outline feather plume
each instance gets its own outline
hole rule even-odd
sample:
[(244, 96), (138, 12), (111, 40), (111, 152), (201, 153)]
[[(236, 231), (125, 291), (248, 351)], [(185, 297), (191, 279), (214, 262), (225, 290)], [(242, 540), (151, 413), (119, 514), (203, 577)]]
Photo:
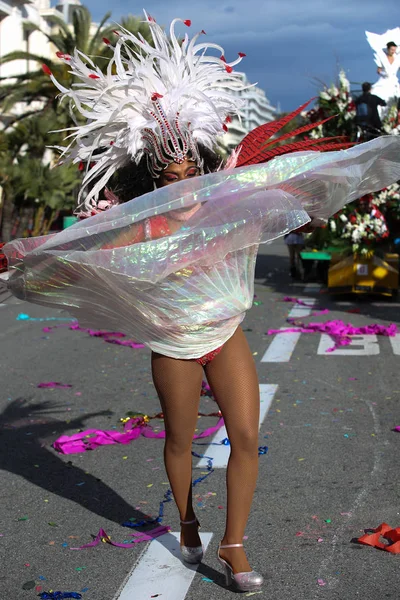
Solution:
[[(187, 35), (181, 44), (174, 30), (178, 22), (190, 27), (190, 20), (173, 19), (168, 38), (166, 32), (145, 12), (145, 18), (150, 28), (153, 42), (149, 44), (140, 34), (136, 36), (123, 28), (119, 28), (113, 55), (104, 74), (90, 58), (75, 50), (73, 56), (65, 55), (59, 57), (70, 67), (70, 71), (77, 82), (69, 90), (60, 85), (51, 74), (52, 80), (61, 92), (61, 98), (69, 100), (74, 112), (86, 122), (69, 130), (70, 146), (60, 148), (64, 160), (93, 165), (85, 174), (78, 202), (88, 208), (96, 204), (98, 194), (116, 170), (131, 160), (139, 162), (145, 152), (153, 156), (152, 166), (157, 168), (154, 160), (171, 162), (187, 148), (195, 152), (194, 144), (200, 143), (209, 148), (214, 148), (216, 136), (223, 135), (226, 116), (239, 113), (243, 102), (232, 92), (246, 88), (239, 73), (232, 71), (242, 56), (229, 64), (223, 59), (224, 49), (216, 44), (196, 42), (204, 32), (197, 33), (190, 41)], [(210, 49), (221, 52), (222, 58), (205, 54)], [(95, 180), (95, 186), (87, 193), (85, 188)], [(86, 199), (82, 203), (82, 195), (86, 193)]]
[(294, 111), (277, 120), (261, 125), (250, 132), (240, 143), (241, 150), (236, 166), (239, 167), (268, 161), (275, 157), (289, 152), (315, 150), (319, 151), (344, 149), (354, 145), (341, 136), (313, 139), (300, 140), (280, 145), (282, 141), (294, 138), (323, 124), (336, 116), (332, 116), (318, 122), (302, 126), (277, 138), (270, 139), (283, 127), (298, 115), (311, 103), (313, 98)]

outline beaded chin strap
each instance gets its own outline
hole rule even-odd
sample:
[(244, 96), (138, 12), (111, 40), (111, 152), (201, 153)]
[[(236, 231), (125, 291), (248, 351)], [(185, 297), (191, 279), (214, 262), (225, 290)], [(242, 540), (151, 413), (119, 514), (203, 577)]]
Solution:
[(145, 144), (144, 151), (147, 157), (148, 168), (152, 176), (156, 179), (160, 177), (161, 173), (167, 166), (173, 162), (181, 164), (188, 158), (196, 163), (200, 170), (201, 174), (204, 174), (204, 168), (203, 161), (200, 156), (197, 145), (193, 138), (190, 128), (190, 123), (186, 124), (183, 132), (180, 123), (180, 114), (178, 111), (173, 122), (168, 120), (159, 100), (162, 96), (159, 94), (153, 94), (152, 99), (154, 110), (150, 110), (149, 112), (156, 122), (158, 127), (159, 132), (149, 128), (144, 128), (142, 138)]

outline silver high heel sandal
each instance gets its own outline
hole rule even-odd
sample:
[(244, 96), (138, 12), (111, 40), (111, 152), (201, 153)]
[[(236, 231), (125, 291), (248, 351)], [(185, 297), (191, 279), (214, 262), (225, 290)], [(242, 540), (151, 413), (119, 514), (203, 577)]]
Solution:
[(248, 572), (242, 572), (234, 574), (232, 568), (229, 563), (220, 557), (219, 549), (238, 547), (243, 547), (243, 544), (231, 544), (229, 545), (219, 545), (217, 556), (219, 561), (224, 568), (226, 580), (226, 585), (228, 586), (233, 583), (235, 584), (237, 590), (243, 592), (259, 590), (264, 582), (263, 577), (258, 573), (254, 571)]
[[(191, 547), (181, 545), (180, 547), (183, 560), (188, 563), (192, 564), (196, 564), (201, 562), (203, 558), (203, 546)], [(198, 528), (200, 528), (199, 520), (195, 519), (191, 521), (180, 521), (181, 525), (187, 525), (197, 523)]]

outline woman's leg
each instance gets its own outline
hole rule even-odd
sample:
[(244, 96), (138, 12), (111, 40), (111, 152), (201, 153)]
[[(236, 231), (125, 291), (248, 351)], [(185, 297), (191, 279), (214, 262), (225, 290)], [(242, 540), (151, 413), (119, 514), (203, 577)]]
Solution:
[[(192, 505), (192, 457), (191, 453), (193, 436), (197, 424), (199, 403), (203, 376), (203, 367), (195, 361), (174, 359), (152, 352), (152, 372), (154, 384), (159, 397), (164, 416), (166, 435), (164, 450), (164, 456), (166, 469), (176, 504), (182, 521), (189, 521), (195, 518)], [(196, 526), (182, 526), (181, 544), (191, 547), (195, 547), (201, 545)]]
[(292, 277), (296, 277), (296, 262), (295, 249), (293, 244), (288, 244), (287, 246), (288, 248), (290, 264), (290, 272)]
[[(242, 543), (243, 538), (250, 510), (258, 472), (258, 439), (260, 402), (258, 378), (253, 357), (242, 329), (239, 326), (235, 333), (224, 345), (221, 351), (205, 368), (208, 383), (224, 417), (231, 448), (231, 452), (227, 470), (227, 516), (225, 533), (221, 543), (225, 544)], [(251, 569), (243, 549), (236, 548), (221, 550), (221, 557), (226, 559), (231, 565), (235, 572), (250, 571)]]
[(294, 244), (295, 260), (295, 267), (298, 274), (301, 278), (302, 268), (302, 264), (301, 253), (305, 247), (301, 244), (296, 244), (295, 246)]

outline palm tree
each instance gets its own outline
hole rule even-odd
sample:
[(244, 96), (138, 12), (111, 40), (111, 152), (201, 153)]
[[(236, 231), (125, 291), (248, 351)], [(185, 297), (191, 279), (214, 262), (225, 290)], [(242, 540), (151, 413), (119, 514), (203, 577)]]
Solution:
[[(63, 121), (63, 116), (68, 114), (67, 110), (58, 111), (57, 92), (48, 75), (43, 72), (42, 65), (46, 65), (63, 85), (70, 87), (72, 83), (72, 78), (68, 66), (58, 60), (22, 51), (13, 51), (0, 59), (0, 64), (11, 62), (15, 60), (28, 60), (38, 64), (38, 68), (23, 74), (15, 76), (13, 82), (4, 84), (0, 88), (0, 103), (3, 113), (7, 114), (7, 127), (34, 114), (36, 115), (46, 112), (51, 106)], [(103, 40), (112, 33), (112, 25), (104, 25), (112, 13), (106, 13), (93, 36), (90, 31), (92, 22), (90, 11), (84, 6), (79, 6), (74, 10), (72, 20), (72, 31), (60, 16), (55, 18), (59, 32), (49, 35), (32, 22), (26, 25), (32, 31), (40, 31), (54, 47), (56, 55), (73, 53), (76, 48), (89, 55), (103, 55), (108, 49)], [(19, 114), (10, 114), (11, 109), (18, 103), (24, 103), (26, 109)], [(67, 118), (67, 126), (71, 124), (71, 120)], [(61, 127), (66, 124), (61, 122)]]
[[(36, 116), (32, 116), (17, 124), (7, 132), (0, 130), (0, 183), (2, 194), (0, 210), (0, 241), (7, 241), (13, 237), (22, 235), (27, 228), (34, 231), (36, 235), (45, 233), (60, 210), (72, 209), (76, 202), (76, 193), (79, 188), (82, 176), (76, 165), (62, 166), (56, 169), (51, 168), (49, 152), (45, 163), (46, 151), (51, 136), (46, 129), (56, 122)], [(33, 227), (28, 227), (28, 223), (33, 223)]]
[[(0, 58), (0, 64), (22, 59), (38, 65), (36, 69), (14, 77), (12, 83), (5, 82), (0, 87), (0, 103), (5, 129), (0, 134), (0, 184), (3, 198), (0, 215), (1, 241), (8, 241), (12, 235), (22, 235), (30, 222), (34, 221), (33, 230), (34, 234), (43, 233), (61, 208), (72, 208), (75, 202), (75, 192), (80, 180), (76, 167), (61, 167), (52, 172), (46, 158), (46, 147), (62, 144), (64, 133), (52, 133), (75, 125), (67, 107), (58, 105), (57, 91), (47, 74), (43, 72), (42, 65), (46, 65), (62, 85), (70, 89), (73, 82), (68, 66), (59, 60), (21, 51), (14, 51)], [(108, 42), (115, 43), (114, 25), (106, 24), (111, 14), (107, 13), (100, 22), (95, 33), (91, 34), (92, 20), (90, 12), (84, 5), (74, 9), (71, 29), (62, 18), (56, 18), (57, 32), (49, 35), (32, 22), (26, 25), (32, 31), (40, 31), (54, 47), (57, 54), (72, 54), (76, 48), (92, 58), (102, 67), (102, 60), (105, 68), (112, 52)], [(150, 36), (148, 25), (135, 16), (128, 16), (122, 20), (122, 26), (133, 33), (143, 35), (148, 41)], [(19, 111), (13, 110), (18, 103)]]
[[(0, 58), (0, 65), (17, 60), (27, 60), (38, 64), (38, 68), (34, 70), (14, 77), (14, 83), (6, 83), (0, 86), (0, 103), (3, 113), (7, 115), (7, 128), (34, 114), (42, 114), (51, 107), (57, 114), (60, 120), (59, 128), (64, 128), (74, 124), (65, 107), (60, 110), (56, 97), (57, 91), (47, 74), (43, 72), (42, 65), (46, 66), (63, 86), (70, 88), (73, 81), (67, 65), (58, 60), (22, 51), (14, 51)], [(32, 22), (25, 25), (32, 31), (39, 31), (48, 39), (55, 49), (55, 55), (72, 54), (76, 48), (88, 56), (92, 57), (100, 67), (106, 66), (112, 52), (109, 46), (113, 44), (117, 38), (114, 32), (115, 25), (106, 24), (111, 15), (110, 11), (104, 16), (93, 35), (91, 34), (92, 20), (91, 14), (87, 7), (79, 6), (74, 9), (72, 20), (72, 30), (61, 17), (56, 17), (55, 21), (58, 27), (58, 32), (49, 35)], [(130, 15), (122, 19), (122, 26), (134, 34), (140, 33), (147, 41), (151, 38), (148, 25), (135, 16)], [(18, 103), (23, 103), (26, 108), (19, 114), (10, 114), (11, 109)]]

